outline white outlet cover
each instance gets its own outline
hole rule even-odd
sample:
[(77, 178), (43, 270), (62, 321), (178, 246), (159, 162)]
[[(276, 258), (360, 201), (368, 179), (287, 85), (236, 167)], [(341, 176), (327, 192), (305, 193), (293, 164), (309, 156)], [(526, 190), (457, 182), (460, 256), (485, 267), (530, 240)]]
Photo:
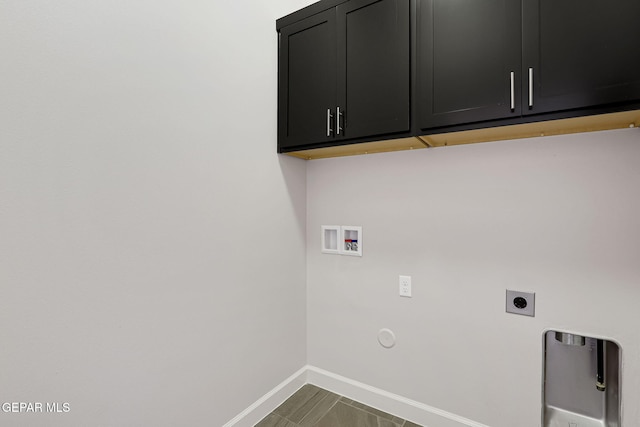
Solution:
[(403, 297), (412, 297), (412, 291), (411, 276), (401, 276), (403, 275), (399, 276), (399, 295)]

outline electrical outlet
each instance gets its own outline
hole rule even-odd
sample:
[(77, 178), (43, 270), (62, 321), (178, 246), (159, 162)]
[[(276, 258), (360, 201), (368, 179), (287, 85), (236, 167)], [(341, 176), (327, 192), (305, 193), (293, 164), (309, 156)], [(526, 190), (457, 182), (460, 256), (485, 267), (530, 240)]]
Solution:
[(405, 297), (411, 297), (412, 295), (411, 282), (411, 276), (401, 276), (403, 275), (399, 276), (399, 295)]
[(535, 315), (535, 293), (530, 293), (510, 290), (506, 290), (506, 312), (534, 317)]

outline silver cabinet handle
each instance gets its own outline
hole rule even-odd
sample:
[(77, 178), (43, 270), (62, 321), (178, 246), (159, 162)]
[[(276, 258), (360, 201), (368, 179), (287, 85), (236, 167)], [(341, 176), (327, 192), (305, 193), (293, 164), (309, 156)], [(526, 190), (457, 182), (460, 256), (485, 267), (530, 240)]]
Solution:
[(331, 120), (333, 117), (331, 113), (331, 109), (327, 109), (327, 137), (330, 137), (333, 130), (331, 128)]
[(510, 103), (511, 111), (515, 111), (515, 91), (514, 93), (515, 86), (514, 88), (515, 80), (515, 73), (512, 71), (510, 74)]
[(340, 125), (340, 120), (343, 113), (341, 113), (340, 108), (341, 107), (337, 107), (337, 112), (336, 117), (337, 115), (337, 121), (336, 125), (337, 129), (337, 135), (340, 135), (341, 130), (343, 130), (343, 129)]
[(533, 107), (533, 68), (529, 68), (529, 107)]

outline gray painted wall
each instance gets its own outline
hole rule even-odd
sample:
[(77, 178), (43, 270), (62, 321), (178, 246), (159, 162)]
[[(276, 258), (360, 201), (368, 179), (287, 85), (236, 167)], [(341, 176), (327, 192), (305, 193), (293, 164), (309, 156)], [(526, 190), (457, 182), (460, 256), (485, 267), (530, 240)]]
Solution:
[[(638, 339), (640, 284), (640, 129), (611, 131), (313, 161), (308, 164), (307, 186), (308, 310), (308, 359), (312, 365), (494, 427), (539, 427), (540, 415), (543, 331), (549, 327), (614, 338), (622, 345), (624, 361), (623, 400), (626, 425), (635, 426), (640, 418), (640, 343)], [(320, 254), (320, 226), (325, 225), (363, 225), (363, 258)], [(536, 292), (536, 318), (505, 314), (505, 288)], [(390, 328), (397, 336), (397, 345), (387, 351), (375, 339), (380, 328)], [(398, 297), (398, 278), (400, 274), (413, 277), (413, 299)]]
[(0, 2), (0, 293), (0, 402), (68, 402), (71, 412), (58, 414), (16, 414), (0, 412), (0, 426), (220, 426), (305, 364), (305, 162), (276, 155), (276, 18), (305, 5), (301, 0), (272, 2), (66, 0), (53, 2), (28, 0)]
[[(276, 69), (275, 19), (311, 2), (295, 0), (272, 2), (128, 1), (68, 0), (51, 3), (32, 1), (0, 2), (0, 326), (0, 402), (68, 402), (72, 411), (60, 414), (0, 414), (0, 424), (22, 426), (222, 425), (308, 361), (313, 365), (493, 426), (537, 426), (540, 391), (542, 330), (555, 327), (613, 337), (622, 344), (625, 360), (624, 397), (627, 423), (640, 419), (640, 348), (635, 328), (638, 323), (639, 183), (640, 133), (629, 130), (307, 162), (275, 155)], [(320, 255), (320, 224), (364, 225), (364, 258)], [(537, 318), (531, 319), (503, 314), (506, 287), (537, 292)], [(397, 275), (413, 275), (415, 297), (405, 300), (397, 296)], [(375, 340), (381, 327), (393, 328), (399, 340), (395, 348), (384, 351)], [(305, 331), (305, 300), (309, 324)]]

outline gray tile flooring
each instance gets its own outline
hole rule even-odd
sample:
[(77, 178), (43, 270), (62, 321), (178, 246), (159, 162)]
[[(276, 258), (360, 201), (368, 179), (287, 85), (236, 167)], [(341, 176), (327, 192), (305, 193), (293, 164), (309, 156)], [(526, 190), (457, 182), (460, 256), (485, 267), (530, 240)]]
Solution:
[(254, 427), (421, 427), (416, 424), (330, 392), (308, 383), (299, 390)]

